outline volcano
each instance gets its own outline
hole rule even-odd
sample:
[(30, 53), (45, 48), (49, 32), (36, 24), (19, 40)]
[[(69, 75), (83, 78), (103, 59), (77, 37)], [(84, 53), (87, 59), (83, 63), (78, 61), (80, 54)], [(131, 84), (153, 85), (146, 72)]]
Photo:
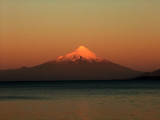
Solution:
[(104, 60), (100, 59), (102, 58), (97, 57), (95, 53), (92, 52), (87, 48), (83, 46), (81, 46), (77, 48), (74, 52), (67, 54), (63, 56), (58, 57), (56, 61), (58, 63), (65, 63), (72, 62), (76, 64), (83, 63), (98, 63)]
[(1, 70), (0, 73), (0, 80), (3, 81), (9, 80), (10, 81), (34, 81), (36, 80), (41, 81), (45, 80), (48, 81), (54, 80), (52, 81), (61, 80), (111, 80), (128, 79), (135, 78), (141, 75), (142, 73), (120, 65), (112, 62), (108, 60), (105, 60), (99, 57), (94, 53), (87, 48), (83, 46), (81, 46), (77, 48), (77, 49), (70, 53), (63, 56), (59, 56), (56, 60), (50, 61), (33, 67), (27, 68), (28, 67), (23, 67), (19, 69), (5, 70)]
[(92, 52), (87, 48), (83, 46), (78, 47), (74, 52), (73, 52), (63, 56), (58, 57), (57, 62), (57, 63), (64, 62), (73, 62), (77, 64), (80, 62), (89, 62), (87, 63), (94, 62), (101, 62), (102, 60), (101, 58), (97, 57), (95, 53)]

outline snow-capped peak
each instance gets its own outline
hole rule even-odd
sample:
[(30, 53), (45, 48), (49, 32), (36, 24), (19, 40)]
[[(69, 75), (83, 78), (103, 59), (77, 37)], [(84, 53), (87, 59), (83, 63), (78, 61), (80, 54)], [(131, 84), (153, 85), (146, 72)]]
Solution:
[(87, 48), (83, 46), (79, 46), (74, 52), (67, 54), (63, 56), (59, 56), (56, 61), (57, 62), (63, 62), (67, 61), (76, 62), (80, 61), (93, 62), (93, 61), (96, 62), (100, 62), (103, 60), (101, 58), (97, 57), (95, 53), (92, 52)]

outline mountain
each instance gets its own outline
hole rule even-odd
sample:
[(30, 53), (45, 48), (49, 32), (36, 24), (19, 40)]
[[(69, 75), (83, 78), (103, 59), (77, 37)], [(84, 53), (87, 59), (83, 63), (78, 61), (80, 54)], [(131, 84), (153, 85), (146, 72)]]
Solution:
[(76, 64), (80, 62), (84, 62), (84, 61), (89, 63), (90, 62), (96, 62), (98, 63), (102, 61), (102, 59), (96, 56), (96, 54), (92, 52), (87, 48), (83, 46), (78, 47), (74, 52), (73, 52), (63, 56), (58, 57), (57, 61), (56, 59), (57, 63), (64, 62), (72, 62), (76, 63)]
[(3, 81), (7, 80), (11, 81), (14, 80), (18, 81), (29, 80), (57, 80), (106, 80), (123, 79), (127, 79), (134, 78), (141, 75), (142, 73), (120, 65), (114, 63), (108, 60), (105, 60), (99, 57), (94, 53), (92, 52), (87, 48), (83, 46), (81, 46), (71, 53), (59, 57), (55, 60), (53, 61), (47, 62), (43, 64), (29, 68), (23, 67), (19, 69), (5, 70), (1, 70), (0, 73), (0, 80)]
[(154, 77), (160, 77), (160, 70), (157, 70), (152, 72), (148, 72), (144, 74), (143, 75), (143, 76)]
[(152, 76), (157, 76), (158, 77), (159, 76), (160, 78), (160, 70), (156, 70), (156, 71), (150, 73), (149, 75)]
[(143, 74), (142, 75), (135, 78), (132, 80), (160, 80), (160, 70), (158, 70), (151, 72), (147, 72)]

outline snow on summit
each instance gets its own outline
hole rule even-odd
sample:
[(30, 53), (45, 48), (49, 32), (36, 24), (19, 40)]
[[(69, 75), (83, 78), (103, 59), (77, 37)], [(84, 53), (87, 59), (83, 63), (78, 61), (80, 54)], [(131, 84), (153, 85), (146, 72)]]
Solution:
[(84, 46), (79, 46), (78, 48), (71, 53), (67, 54), (63, 56), (59, 56), (57, 59), (57, 62), (70, 61), (75, 62), (79, 60), (82, 60), (83, 62), (83, 60), (88, 62), (97, 61), (95, 62), (100, 62), (103, 60), (101, 58), (97, 57), (95, 53), (91, 52), (89, 49)]

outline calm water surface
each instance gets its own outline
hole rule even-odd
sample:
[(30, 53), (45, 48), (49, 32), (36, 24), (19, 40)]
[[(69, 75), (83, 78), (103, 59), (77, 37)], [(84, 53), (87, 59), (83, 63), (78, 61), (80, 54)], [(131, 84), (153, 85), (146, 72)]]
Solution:
[(0, 120), (160, 120), (160, 80), (155, 81), (151, 80), (146, 81), (93, 81), (61, 82), (0, 82)]

